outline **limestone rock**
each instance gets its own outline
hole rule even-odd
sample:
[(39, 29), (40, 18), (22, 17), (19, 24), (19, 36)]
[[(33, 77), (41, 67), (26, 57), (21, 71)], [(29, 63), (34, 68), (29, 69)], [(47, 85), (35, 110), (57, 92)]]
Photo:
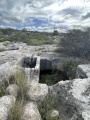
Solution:
[(0, 85), (2, 85), (4, 81), (8, 81), (11, 82), (9, 80), (12, 75), (15, 75), (13, 74), (17, 71), (17, 67), (19, 69), (23, 69), (21, 67), (14, 62), (7, 62), (1, 65), (0, 66)]
[(55, 110), (52, 110), (51, 115), (51, 117), (55, 118), (53, 117), (59, 117), (59, 111)]
[(15, 84), (10, 84), (12, 85), (9, 85), (6, 89), (7, 94), (12, 95), (15, 97), (17, 97), (19, 91), (19, 87)]
[(78, 65), (76, 73), (76, 78), (81, 78), (81, 79), (85, 78), (89, 78), (90, 76), (90, 64), (81, 64), (83, 65)]
[(0, 98), (0, 120), (7, 120), (8, 113), (10, 109), (12, 106), (12, 104), (15, 104), (15, 100), (16, 100), (14, 96), (8, 95), (9, 96), (4, 96)]
[(41, 120), (41, 117), (36, 104), (32, 102), (27, 103), (24, 107), (23, 118), (23, 120)]
[(34, 83), (30, 85), (30, 88), (27, 94), (30, 100), (34, 101), (38, 102), (36, 101), (40, 102), (41, 101), (47, 96), (48, 92), (48, 86), (45, 84)]
[(54, 110), (51, 111), (48, 116), (49, 118), (46, 119), (57, 120), (64, 120), (60, 118), (59, 111), (58, 111), (54, 109)]
[(77, 79), (69, 81), (61, 81), (54, 85), (49, 87), (50, 94), (49, 92), (49, 94), (54, 96), (55, 98), (56, 96), (57, 104), (57, 110), (64, 115), (61, 115), (67, 120), (90, 120), (90, 103), (89, 105), (90, 101), (90, 78), (85, 78), (87, 79)]
[(13, 63), (7, 62), (4, 64), (0, 65), (0, 83), (4, 80), (8, 80), (10, 75), (12, 75), (12, 74), (15, 70), (16, 65), (13, 65)]

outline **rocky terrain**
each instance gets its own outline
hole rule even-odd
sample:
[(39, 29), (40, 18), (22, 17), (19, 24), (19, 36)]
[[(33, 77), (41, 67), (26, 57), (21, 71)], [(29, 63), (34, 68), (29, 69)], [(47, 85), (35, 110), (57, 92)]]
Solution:
[[(52, 118), (56, 120), (56, 117), (58, 118), (57, 120), (90, 120), (90, 66), (89, 64), (85, 65), (79, 65), (76, 72), (76, 78), (72, 80), (67, 80), (65, 81), (61, 80), (57, 83), (51, 86), (49, 86), (46, 84), (39, 83), (40, 71), (40, 70), (51, 69), (52, 69), (52, 64), (56, 64), (58, 67), (58, 62), (63, 61), (64, 58), (65, 60), (65, 57), (61, 57), (59, 53), (55, 52), (55, 51), (57, 47), (56, 45), (52, 45), (32, 46), (28, 46), (27, 44), (23, 43), (10, 43), (9, 41), (7, 45), (5, 45), (5, 42), (1, 42), (3, 43), (0, 43), (0, 49), (2, 50), (0, 53), (0, 85), (1, 87), (4, 83), (4, 82), (9, 80), (10, 78), (15, 72), (16, 71), (18, 66), (25, 71), (26, 81), (28, 78), (28, 86), (29, 88), (26, 94), (28, 98), (25, 103), (23, 107), (23, 109), (22, 120), (44, 120), (40, 112), (39, 107), (38, 107), (47, 96), (52, 96), (57, 100), (56, 105), (56, 107), (50, 111), (49, 110), (49, 114), (50, 118)], [(4, 96), (0, 97), (0, 120), (7, 120), (10, 109), (16, 101), (20, 87), (14, 83), (9, 81), (10, 82), (7, 86), (6, 89), (6, 93)], [(23, 66), (21, 61), (25, 58), (26, 63), (24, 64), (28, 65), (28, 61), (32, 60), (28, 58), (37, 58), (36, 65), (32, 68)]]

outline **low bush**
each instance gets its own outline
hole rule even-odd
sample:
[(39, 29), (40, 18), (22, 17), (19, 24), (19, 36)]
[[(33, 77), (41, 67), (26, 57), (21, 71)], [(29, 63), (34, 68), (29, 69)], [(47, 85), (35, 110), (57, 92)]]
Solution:
[(0, 87), (0, 97), (4, 96), (5, 95), (5, 91), (4, 87)]
[(74, 79), (75, 78), (77, 66), (81, 63), (80, 62), (71, 60), (67, 61), (64, 61), (62, 62), (63, 70), (67, 75), (69, 78), (70, 79)]
[(82, 58), (90, 59), (90, 31), (89, 27), (86, 31), (76, 30), (70, 30), (69, 32), (65, 33), (64, 32), (61, 36), (60, 45), (59, 43), (60, 48), (59, 52), (61, 49), (62, 52), (69, 56), (81, 57)]

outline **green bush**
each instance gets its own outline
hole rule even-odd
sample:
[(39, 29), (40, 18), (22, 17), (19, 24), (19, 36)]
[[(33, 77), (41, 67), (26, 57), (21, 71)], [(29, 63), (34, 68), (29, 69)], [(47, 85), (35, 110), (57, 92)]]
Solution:
[(67, 33), (62, 34), (61, 40), (59, 45), (60, 45), (62, 51), (67, 55), (72, 56), (85, 58), (90, 59), (90, 32), (89, 27), (86, 31), (76, 30), (71, 30)]
[(4, 87), (1, 87), (0, 90), (0, 97), (4, 96), (5, 95), (5, 91)]
[(75, 78), (77, 66), (79, 65), (79, 62), (77, 61), (70, 60), (68, 61), (64, 61), (62, 62), (63, 70), (67, 75), (69, 78), (70, 79), (74, 79)]

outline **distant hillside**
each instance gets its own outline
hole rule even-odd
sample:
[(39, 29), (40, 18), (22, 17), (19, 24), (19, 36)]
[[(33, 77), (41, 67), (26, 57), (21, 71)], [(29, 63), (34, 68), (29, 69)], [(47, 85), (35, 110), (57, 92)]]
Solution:
[(23, 29), (24, 30), (16, 30), (9, 28), (4, 29), (0, 28), (0, 42), (4, 41), (19, 42), (24, 42), (30, 45), (36, 45), (40, 44), (38, 45), (43, 44), (51, 44), (52, 42), (52, 33), (43, 32), (31, 31), (27, 31)]

